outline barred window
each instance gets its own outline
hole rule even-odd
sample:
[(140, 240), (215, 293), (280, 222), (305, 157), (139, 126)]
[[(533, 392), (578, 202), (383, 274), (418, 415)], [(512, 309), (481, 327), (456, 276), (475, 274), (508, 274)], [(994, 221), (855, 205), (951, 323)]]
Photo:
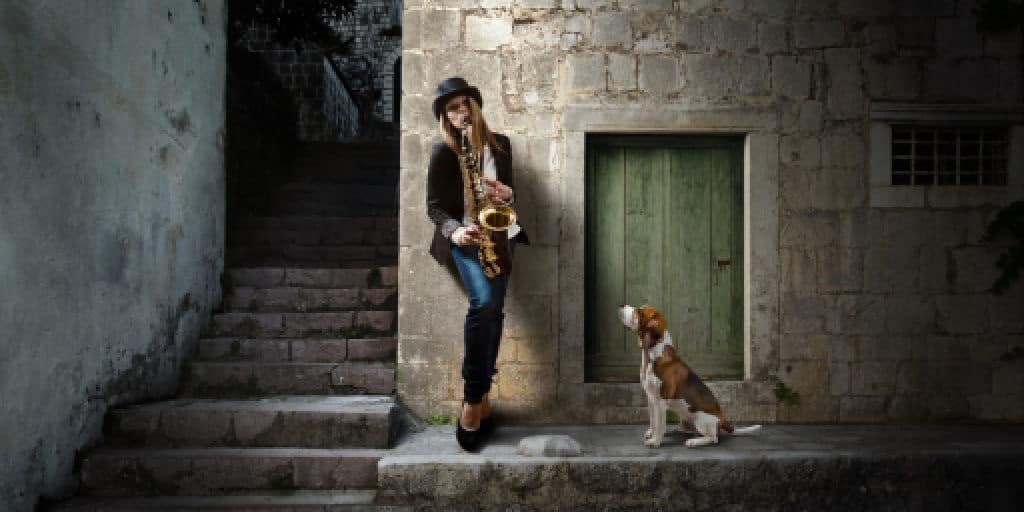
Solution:
[(892, 129), (892, 185), (1007, 185), (1008, 168), (1009, 127), (989, 127), (894, 125)]

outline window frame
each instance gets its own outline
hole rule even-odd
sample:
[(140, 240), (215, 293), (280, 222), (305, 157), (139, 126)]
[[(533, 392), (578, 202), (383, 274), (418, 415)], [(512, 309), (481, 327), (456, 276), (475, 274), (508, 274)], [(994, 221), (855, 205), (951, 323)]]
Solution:
[[(925, 207), (946, 208), (979, 206), (987, 204), (1001, 205), (1024, 196), (1024, 105), (949, 105), (873, 103), (870, 110), (869, 163), (869, 203), (871, 207)], [(929, 126), (992, 126), (1009, 128), (1006, 185), (892, 185), (892, 126), (916, 125)]]

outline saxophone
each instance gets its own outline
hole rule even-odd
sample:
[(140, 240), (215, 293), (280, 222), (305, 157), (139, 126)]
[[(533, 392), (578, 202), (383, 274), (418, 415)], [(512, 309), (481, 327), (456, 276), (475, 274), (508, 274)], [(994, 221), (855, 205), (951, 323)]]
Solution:
[(461, 133), (460, 153), (458, 157), (464, 185), (464, 196), (468, 204), (469, 216), (479, 226), (484, 241), (478, 246), (478, 259), (485, 274), (489, 279), (508, 271), (500, 266), (498, 256), (495, 251), (495, 243), (491, 238), (491, 231), (506, 231), (516, 222), (516, 213), (508, 204), (491, 202), (484, 190), (478, 158), (471, 150), (468, 137), (469, 119), (465, 119)]

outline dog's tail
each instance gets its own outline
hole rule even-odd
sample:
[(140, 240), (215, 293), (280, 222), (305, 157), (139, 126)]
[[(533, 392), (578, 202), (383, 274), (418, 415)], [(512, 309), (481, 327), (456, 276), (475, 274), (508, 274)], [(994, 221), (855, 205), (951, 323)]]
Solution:
[(744, 427), (736, 428), (730, 432), (737, 435), (749, 434), (758, 431), (761, 427), (761, 425), (753, 425)]

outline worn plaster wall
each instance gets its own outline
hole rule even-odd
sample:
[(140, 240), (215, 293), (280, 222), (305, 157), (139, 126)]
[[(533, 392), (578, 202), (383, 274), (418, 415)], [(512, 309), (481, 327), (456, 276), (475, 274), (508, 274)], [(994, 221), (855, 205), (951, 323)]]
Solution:
[(31, 511), (36, 500), (61, 496), (74, 490), (73, 469), (78, 452), (100, 441), (104, 412), (113, 405), (174, 394), (183, 360), (220, 295), (219, 276), (223, 266), (224, 197), (223, 164), (225, 44), (225, 5), (221, 0), (173, 1), (37, 2), (21, 0), (0, 2), (0, 207), (0, 454), (0, 510)]
[[(1011, 156), (1010, 186), (911, 193), (873, 186), (871, 160), (885, 148), (872, 140), (872, 126), (887, 120), (882, 110), (947, 120), (939, 105), (959, 105), (951, 117), (1020, 122), (1022, 30), (986, 35), (977, 31), (970, 0), (901, 1), (887, 0), (406, 0), (404, 13), (398, 393), (420, 415), (455, 413), (461, 400), (461, 327), (465, 301), (456, 284), (427, 254), (432, 227), (425, 215), (424, 188), (430, 144), (438, 138), (430, 107), (436, 83), (457, 74), (481, 88), (489, 124), (512, 138), (517, 180), (517, 207), (535, 244), (520, 251), (512, 282), (495, 396), (499, 411), (524, 421), (645, 422), (645, 403), (638, 386), (583, 382), (583, 159), (586, 132), (735, 133), (745, 136), (746, 299), (744, 331), (748, 370), (744, 381), (711, 383), (729, 416), (760, 421), (881, 422), (982, 420), (1024, 422), (1024, 360), (1006, 356), (1024, 345), (1024, 283), (999, 298), (988, 293), (1003, 240), (985, 246), (979, 239), (999, 207), (1022, 195), (1021, 160)], [(779, 402), (773, 390), (780, 383), (801, 398)]]

